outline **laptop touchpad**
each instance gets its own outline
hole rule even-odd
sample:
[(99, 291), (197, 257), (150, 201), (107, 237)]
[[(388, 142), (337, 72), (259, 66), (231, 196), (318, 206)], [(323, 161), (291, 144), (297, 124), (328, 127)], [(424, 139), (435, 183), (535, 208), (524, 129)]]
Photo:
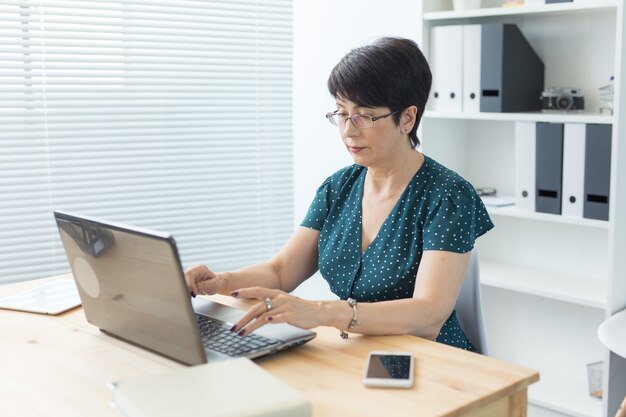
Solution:
[(245, 313), (245, 311), (214, 302), (204, 299), (194, 298), (192, 302), (193, 309), (198, 313), (224, 321), (224, 322), (233, 324), (241, 318)]

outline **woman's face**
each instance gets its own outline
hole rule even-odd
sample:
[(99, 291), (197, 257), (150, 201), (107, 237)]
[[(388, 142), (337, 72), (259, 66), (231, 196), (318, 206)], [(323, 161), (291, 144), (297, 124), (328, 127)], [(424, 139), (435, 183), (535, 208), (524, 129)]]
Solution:
[[(373, 121), (372, 128), (357, 128), (351, 120), (346, 119), (344, 124), (339, 123), (339, 130), (344, 145), (356, 163), (363, 166), (383, 166), (394, 160), (398, 153), (406, 152), (410, 145), (406, 128), (402, 124), (396, 125), (392, 115)], [(362, 107), (350, 101), (338, 97), (336, 101), (337, 107), (337, 113), (340, 118), (344, 118), (360, 115), (376, 117), (388, 115), (391, 111), (386, 107)]]

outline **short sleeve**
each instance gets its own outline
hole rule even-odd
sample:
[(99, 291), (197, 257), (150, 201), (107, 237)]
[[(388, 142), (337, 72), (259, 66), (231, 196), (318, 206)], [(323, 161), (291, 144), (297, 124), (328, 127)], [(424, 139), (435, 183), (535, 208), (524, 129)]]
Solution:
[(482, 201), (473, 188), (469, 183), (455, 185), (451, 190), (438, 201), (434, 202), (424, 226), (423, 234), (424, 250), (442, 250), (460, 253), (465, 253), (472, 250), (476, 239), (494, 227), (494, 226)]
[(308, 210), (306, 215), (301, 223), (301, 226), (318, 230), (322, 230), (330, 209), (330, 185), (331, 179), (330, 177), (317, 189), (315, 197)]

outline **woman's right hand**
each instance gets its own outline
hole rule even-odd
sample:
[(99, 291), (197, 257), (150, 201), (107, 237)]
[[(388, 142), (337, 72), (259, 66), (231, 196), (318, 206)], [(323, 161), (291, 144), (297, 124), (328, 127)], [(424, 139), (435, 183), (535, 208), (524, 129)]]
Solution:
[(204, 295), (210, 295), (218, 293), (219, 291), (220, 282), (219, 275), (210, 270), (206, 265), (198, 264), (187, 269), (184, 274), (191, 296), (194, 297), (199, 294)]

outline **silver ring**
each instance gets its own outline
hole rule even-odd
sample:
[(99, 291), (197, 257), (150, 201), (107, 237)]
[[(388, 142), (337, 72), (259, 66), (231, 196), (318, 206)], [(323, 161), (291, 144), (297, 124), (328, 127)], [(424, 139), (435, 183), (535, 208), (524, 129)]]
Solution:
[(272, 302), (271, 298), (267, 297), (264, 300), (266, 308), (266, 312), (269, 312), (272, 308)]

